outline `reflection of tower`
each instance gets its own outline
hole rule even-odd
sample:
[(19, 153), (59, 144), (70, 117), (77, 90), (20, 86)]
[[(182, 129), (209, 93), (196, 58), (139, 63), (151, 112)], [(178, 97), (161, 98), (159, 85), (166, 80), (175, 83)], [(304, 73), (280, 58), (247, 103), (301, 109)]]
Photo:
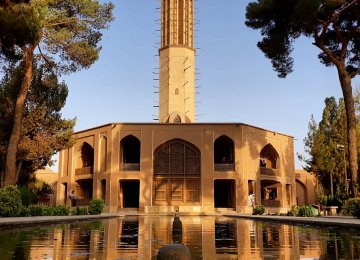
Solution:
[(193, 31), (194, 19), (194, 11), (193, 0), (162, 0), (161, 7), (161, 47), (159, 51), (160, 60), (159, 97), (159, 122), (164, 123), (190, 123), (195, 121), (195, 55)]

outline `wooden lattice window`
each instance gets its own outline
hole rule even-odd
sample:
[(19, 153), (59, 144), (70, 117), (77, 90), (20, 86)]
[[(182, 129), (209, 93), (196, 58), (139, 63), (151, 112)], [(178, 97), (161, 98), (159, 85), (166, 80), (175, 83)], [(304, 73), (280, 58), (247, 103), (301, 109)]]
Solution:
[(155, 151), (154, 158), (154, 174), (159, 175), (200, 175), (200, 151), (196, 147), (185, 141), (177, 139), (168, 142), (161, 146)]
[(199, 195), (200, 187), (200, 180), (198, 179), (187, 179), (186, 182), (186, 190), (187, 194), (186, 195), (187, 201), (196, 202), (200, 201), (200, 193)]
[(166, 201), (167, 199), (167, 179), (161, 179), (159, 180), (155, 180), (155, 200), (160, 201)]
[(174, 201), (183, 201), (183, 189), (184, 191), (183, 183), (183, 179), (172, 179), (171, 182), (171, 200)]
[(162, 145), (154, 151), (154, 197), (155, 201), (163, 205), (164, 203), (168, 205), (183, 205), (187, 203), (195, 205), (200, 202), (200, 151), (193, 145), (183, 140), (178, 139), (174, 139)]

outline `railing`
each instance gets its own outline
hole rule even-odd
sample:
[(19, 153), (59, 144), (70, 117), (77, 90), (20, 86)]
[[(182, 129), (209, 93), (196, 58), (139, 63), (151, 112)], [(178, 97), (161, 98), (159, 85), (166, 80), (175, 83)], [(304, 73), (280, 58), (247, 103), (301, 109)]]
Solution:
[(93, 167), (91, 166), (92, 167), (87, 167), (79, 168), (75, 169), (75, 175), (84, 175), (93, 174)]
[(260, 170), (260, 174), (264, 175), (273, 176), (279, 176), (280, 174), (280, 173), (278, 169), (266, 168), (261, 167)]
[(280, 207), (280, 201), (276, 200), (261, 200), (261, 204), (266, 207)]
[(231, 171), (235, 171), (235, 164), (215, 164), (214, 166), (214, 170), (216, 171), (223, 172)]
[(123, 172), (124, 171), (140, 171), (140, 164), (138, 163), (123, 163), (121, 168)]

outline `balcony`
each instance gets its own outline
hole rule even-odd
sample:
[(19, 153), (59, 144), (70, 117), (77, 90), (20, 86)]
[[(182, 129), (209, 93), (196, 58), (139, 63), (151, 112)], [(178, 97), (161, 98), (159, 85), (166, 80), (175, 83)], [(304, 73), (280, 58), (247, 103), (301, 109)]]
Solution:
[(79, 168), (75, 169), (75, 175), (84, 175), (93, 174), (93, 167), (91, 166), (92, 167), (87, 167)]
[(235, 171), (235, 164), (214, 164), (214, 170), (217, 172), (222, 172)]
[(276, 200), (261, 200), (261, 204), (266, 207), (275, 207), (279, 208), (280, 206), (280, 201)]
[(261, 175), (274, 176), (280, 176), (280, 173), (278, 169), (267, 168), (261, 167), (260, 169), (260, 173)]
[(121, 170), (124, 171), (140, 171), (140, 164), (138, 163), (123, 163), (121, 166)]

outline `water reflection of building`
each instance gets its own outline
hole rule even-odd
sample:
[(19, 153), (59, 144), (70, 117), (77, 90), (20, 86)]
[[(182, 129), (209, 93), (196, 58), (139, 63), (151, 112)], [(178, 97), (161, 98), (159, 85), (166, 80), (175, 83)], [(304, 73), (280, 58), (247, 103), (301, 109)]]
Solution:
[[(189, 249), (194, 259), (280, 259), (284, 260), (301, 259), (339, 259), (360, 259), (360, 243), (356, 239), (341, 237), (329, 229), (316, 229), (303, 226), (296, 226), (280, 225), (272, 223), (254, 222), (249, 220), (222, 218), (189, 216), (181, 217), (182, 225), (182, 241)], [(128, 218), (110, 219), (103, 222), (87, 223), (82, 223), (80, 227), (76, 225), (66, 225), (54, 228), (51, 234), (41, 231), (36, 233), (29, 246), (24, 246), (24, 241), (15, 241), (13, 250), (14, 254), (19, 254), (19, 247), (23, 250), (24, 259), (55, 259), (59, 260), (72, 259), (152, 259), (161, 247), (173, 243), (172, 230), (172, 218), (168, 217), (126, 217)], [(7, 239), (7, 249), (11, 248), (12, 236)], [(13, 259), (19, 259), (20, 255), (14, 255)], [(4, 250), (0, 245), (0, 254)]]
[[(62, 151), (59, 160), (59, 176), (57, 190), (57, 203), (70, 205), (68, 197), (73, 189), (79, 198), (78, 205), (87, 205), (92, 198), (103, 198), (106, 202), (106, 211), (113, 212), (126, 208), (136, 208), (143, 212), (157, 213), (162, 212), (173, 212), (178, 209), (182, 212), (207, 212), (216, 210), (227, 211), (251, 212), (247, 199), (251, 191), (255, 194), (256, 203), (265, 205), (270, 212), (286, 212), (295, 201), (294, 152), (293, 137), (242, 123), (195, 123), (195, 59), (194, 32), (194, 0), (161, 0), (161, 33), (159, 55), (159, 105), (159, 123), (114, 123), (75, 133), (76, 142), (72, 148)], [(271, 190), (276, 195), (269, 197), (266, 193)]]

